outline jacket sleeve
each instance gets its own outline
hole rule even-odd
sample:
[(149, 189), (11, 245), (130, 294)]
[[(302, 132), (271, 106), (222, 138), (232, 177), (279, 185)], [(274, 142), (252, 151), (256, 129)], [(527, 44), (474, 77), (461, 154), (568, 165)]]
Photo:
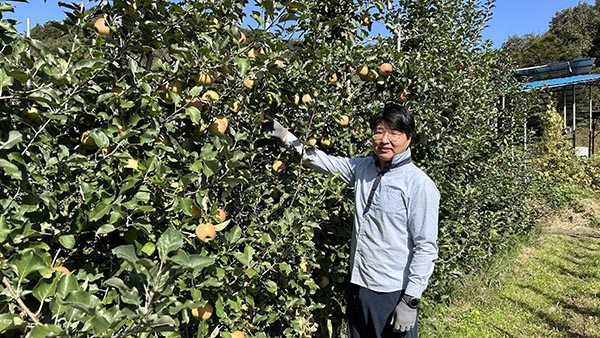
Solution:
[(409, 232), (412, 237), (413, 247), (413, 253), (411, 261), (409, 263), (409, 271), (408, 284), (405, 292), (410, 295), (420, 298), (427, 286), (428, 281), (434, 270), (434, 262), (438, 257), (437, 237), (438, 233), (438, 219), (440, 194), (434, 183), (427, 176), (427, 179), (416, 184), (409, 201), (408, 210), (408, 222)]
[(316, 148), (308, 149), (304, 147), (296, 136), (289, 132), (284, 142), (288, 147), (292, 147), (302, 156), (302, 160), (305, 161), (307, 166), (321, 173), (339, 173), (342, 181), (347, 184), (352, 185), (354, 184), (355, 172), (355, 164), (353, 160), (349, 158), (328, 155), (322, 151)]

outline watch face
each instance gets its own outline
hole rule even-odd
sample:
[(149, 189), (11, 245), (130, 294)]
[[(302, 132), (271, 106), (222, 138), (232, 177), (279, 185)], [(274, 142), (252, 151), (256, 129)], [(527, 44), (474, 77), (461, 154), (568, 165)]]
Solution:
[(420, 300), (421, 299), (406, 295), (402, 297), (404, 298), (403, 299), (408, 306), (412, 308), (416, 308), (420, 303)]

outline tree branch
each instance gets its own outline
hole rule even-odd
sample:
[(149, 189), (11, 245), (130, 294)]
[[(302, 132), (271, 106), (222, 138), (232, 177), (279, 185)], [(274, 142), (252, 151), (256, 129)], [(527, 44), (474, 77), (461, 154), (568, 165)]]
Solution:
[(42, 324), (39, 320), (24, 303), (20, 297), (18, 295), (12, 286), (10, 282), (6, 276), (2, 276), (2, 280), (9, 292), (16, 301), (21, 308), (32, 320), (35, 324), (40, 325)]

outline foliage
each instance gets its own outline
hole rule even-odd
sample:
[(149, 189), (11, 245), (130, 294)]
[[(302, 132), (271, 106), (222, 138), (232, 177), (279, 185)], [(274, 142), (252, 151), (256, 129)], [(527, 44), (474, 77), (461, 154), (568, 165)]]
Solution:
[(37, 25), (31, 29), (30, 38), (41, 41), (50, 49), (61, 49), (64, 51), (70, 51), (74, 40), (76, 39), (74, 30), (70, 30), (66, 32), (64, 28), (60, 28), (61, 22), (50, 21), (42, 25)]
[(529, 67), (559, 61), (569, 61), (578, 57), (597, 57), (600, 46), (600, 32), (597, 28), (599, 23), (599, 8), (581, 1), (577, 6), (565, 9), (556, 13), (549, 24), (548, 31), (540, 34), (530, 33), (520, 37), (515, 35), (508, 38), (502, 45), (501, 49), (510, 55), (517, 67)]
[[(498, 108), (498, 97), (516, 88), (502, 59), (480, 40), (492, 3), (449, 0), (384, 2), (260, 1), (250, 15), (256, 24), (240, 27), (248, 8), (244, 1), (209, 2), (152, 0), (100, 2), (85, 13), (77, 4), (62, 4), (70, 11), (61, 29), (76, 32), (70, 50), (52, 50), (45, 43), (17, 35), (10, 20), (0, 20), (0, 112), (0, 240), (1, 246), (0, 333), (15, 337), (24, 331), (28, 337), (60, 336), (145, 337), (155, 332), (166, 337), (230, 337), (233, 330), (241, 330), (254, 337), (337, 337), (342, 326), (353, 193), (334, 178), (305, 170), (294, 153), (262, 135), (260, 117), (263, 113), (276, 117), (304, 141), (314, 136), (328, 154), (358, 157), (369, 152), (368, 118), (387, 101), (400, 100), (415, 112), (418, 128), (413, 144), (414, 160), (432, 176), (442, 193), (440, 236), (440, 259), (427, 296), (440, 301), (456, 276), (481, 266), (510, 237), (527, 232), (531, 224), (526, 203), (529, 197), (523, 160), (512, 152), (525, 111)], [(216, 224), (216, 239), (207, 243), (195, 237), (196, 226), (209, 222)], [(214, 314), (207, 320), (196, 319), (191, 311), (207, 304), (214, 306)], [(92, 24), (101, 16), (109, 24), (110, 34), (98, 34)], [(393, 63), (392, 75), (381, 75), (375, 70), (383, 61)], [(270, 169), (277, 159), (288, 165), (282, 174)], [(388, 29), (384, 36), (373, 33), (374, 24)], [(351, 117), (349, 126), (340, 126), (337, 121), (344, 115)], [(227, 119), (227, 128), (218, 131), (217, 119)], [(360, 77), (356, 71), (365, 64), (371, 71)], [(218, 209), (226, 210), (227, 219), (220, 219)], [(0, 14), (13, 6), (2, 3)]]
[(600, 190), (600, 163), (598, 157), (586, 158), (577, 156), (573, 151), (570, 141), (563, 133), (562, 126), (563, 122), (561, 117), (556, 111), (553, 104), (549, 102), (547, 108), (543, 113), (541, 118), (543, 133), (542, 140), (536, 146), (534, 150), (536, 154), (535, 164), (537, 174), (536, 184), (537, 196), (544, 198), (544, 204), (556, 209), (566, 206), (576, 207), (579, 197), (589, 195)]

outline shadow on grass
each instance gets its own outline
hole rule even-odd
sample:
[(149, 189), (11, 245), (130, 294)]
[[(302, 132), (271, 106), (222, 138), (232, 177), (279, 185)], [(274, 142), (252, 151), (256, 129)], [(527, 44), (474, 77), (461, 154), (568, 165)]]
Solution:
[(577, 305), (565, 300), (565, 299), (553, 296), (542, 290), (536, 287), (529, 285), (523, 285), (519, 285), (519, 287), (528, 289), (535, 293), (543, 296), (548, 299), (552, 304), (556, 304), (563, 308), (567, 309), (583, 316), (593, 317), (600, 316), (600, 309), (596, 309), (592, 308), (577, 306)]
[(568, 324), (564, 321), (560, 321), (553, 318), (547, 313), (531, 306), (531, 305), (523, 301), (504, 296), (499, 296), (502, 298), (513, 303), (517, 307), (521, 308), (525, 310), (539, 318), (545, 325), (551, 329), (557, 330), (567, 338), (599, 338), (595, 335), (590, 335), (582, 334), (578, 332), (574, 332)]

